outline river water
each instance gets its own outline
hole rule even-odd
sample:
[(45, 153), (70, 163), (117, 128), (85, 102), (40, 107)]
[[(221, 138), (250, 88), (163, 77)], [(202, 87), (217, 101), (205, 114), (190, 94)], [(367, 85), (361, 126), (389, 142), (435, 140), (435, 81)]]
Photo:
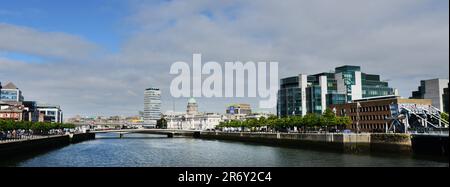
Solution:
[(195, 138), (168, 138), (164, 136), (141, 134), (128, 134), (122, 139), (118, 139), (116, 134), (97, 135), (97, 139), (67, 146), (57, 149), (39, 153), (34, 153), (0, 160), (0, 166), (39, 167), (152, 167), (156, 166), (169, 167), (275, 167), (283, 166), (292, 167), (348, 167), (361, 166), (378, 167), (383, 166), (408, 167), (413, 166), (449, 167), (449, 160), (421, 159), (408, 157), (360, 155), (315, 151), (292, 148), (270, 146), (227, 141), (194, 139)]

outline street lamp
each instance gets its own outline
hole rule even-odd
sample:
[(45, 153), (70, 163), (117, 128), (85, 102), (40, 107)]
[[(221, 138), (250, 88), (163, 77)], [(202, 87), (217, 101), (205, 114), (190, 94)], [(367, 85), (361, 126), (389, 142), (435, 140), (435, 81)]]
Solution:
[(360, 132), (359, 121), (360, 123), (360, 113), (359, 115), (361, 106), (360, 102), (357, 102), (357, 125), (356, 123), (357, 129), (357, 134), (361, 133)]

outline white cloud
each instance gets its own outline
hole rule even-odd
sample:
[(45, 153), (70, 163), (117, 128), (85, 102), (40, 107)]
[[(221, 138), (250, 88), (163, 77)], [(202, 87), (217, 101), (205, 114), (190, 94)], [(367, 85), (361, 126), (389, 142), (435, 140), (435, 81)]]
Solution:
[(2, 23), (0, 23), (0, 51), (12, 52), (54, 58), (58, 58), (76, 60), (84, 59), (98, 52), (98, 47), (94, 44), (78, 36), (68, 34), (59, 32), (42, 32), (31, 28)]
[[(0, 50), (15, 50), (20, 52), (53, 57), (62, 57), (68, 60), (56, 63), (32, 64), (4, 59), (0, 59), (0, 80), (11, 79), (23, 90), (28, 98), (59, 104), (63, 106), (68, 116), (78, 114), (136, 114), (138, 110), (142, 110), (143, 90), (148, 87), (160, 87), (163, 91), (164, 110), (171, 110), (174, 101), (177, 110), (185, 110), (186, 99), (171, 99), (168, 87), (173, 77), (169, 73), (170, 65), (176, 61), (191, 62), (193, 53), (202, 53), (204, 62), (212, 60), (217, 62), (238, 61), (280, 61), (280, 77), (291, 76), (301, 73), (309, 74), (329, 71), (338, 65), (349, 64), (360, 65), (368, 73), (380, 74), (383, 79), (391, 79), (391, 86), (399, 88), (402, 95), (406, 97), (420, 84), (419, 80), (438, 77), (448, 78), (449, 45), (448, 2), (441, 1), (383, 0), (371, 1), (351, 0), (329, 1), (322, 0), (244, 1), (211, 1), (165, 1), (161, 3), (136, 1), (130, 6), (134, 14), (123, 20), (130, 30), (129, 37), (124, 39), (119, 52), (94, 60), (87, 64), (68, 63), (78, 56), (89, 56), (95, 45), (76, 36), (59, 33), (47, 33), (11, 25), (0, 25)], [(227, 103), (250, 102), (256, 108), (258, 99), (199, 99), (200, 110), (223, 112)], [(20, 36), (5, 37), (4, 32), (19, 31)]]
[[(240, 60), (244, 61), (275, 60), (280, 62), (280, 76), (289, 76), (301, 73), (316, 73), (329, 71), (337, 66), (347, 64), (361, 65), (366, 72), (380, 74), (383, 79), (392, 79), (391, 85), (400, 89), (402, 95), (406, 97), (417, 87), (420, 79), (439, 77), (448, 78), (449, 45), (448, 32), (448, 8), (434, 8), (446, 2), (432, 1), (389, 0), (373, 1), (348, 0), (342, 1), (308, 0), (266, 1), (231, 1), (216, 3), (200, 1), (171, 1), (157, 5), (151, 4), (147, 6), (142, 4), (135, 5), (137, 12), (131, 18), (140, 31), (125, 44), (121, 54), (124, 61), (144, 67), (148, 65), (157, 72), (164, 88), (167, 83), (166, 74), (161, 74), (161, 70), (168, 70), (170, 63), (181, 60), (189, 62), (191, 53), (201, 52), (206, 60), (212, 60), (220, 62)], [(204, 15), (206, 9), (209, 15)]]

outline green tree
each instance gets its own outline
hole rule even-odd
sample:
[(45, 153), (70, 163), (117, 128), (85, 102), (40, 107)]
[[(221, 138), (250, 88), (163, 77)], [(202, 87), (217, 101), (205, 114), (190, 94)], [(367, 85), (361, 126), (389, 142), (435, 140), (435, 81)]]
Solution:
[(342, 126), (344, 128), (348, 128), (353, 122), (350, 117), (346, 116), (342, 117), (337, 117), (337, 125)]
[(162, 119), (157, 120), (156, 128), (162, 129), (166, 129), (167, 127), (167, 120), (164, 118), (160, 118)]
[(258, 127), (259, 129), (260, 125), (259, 120), (255, 119), (248, 119), (247, 121), (246, 119), (246, 124), (249, 129), (250, 127), (252, 131), (255, 131)]
[(448, 114), (444, 112), (442, 112), (441, 115), (442, 119), (443, 119), (448, 122), (449, 120), (449, 114)]
[(272, 117), (269, 117), (267, 121), (267, 124), (269, 128), (273, 130), (276, 129), (276, 126), (278, 118), (274, 117), (276, 118)]
[(261, 117), (258, 121), (258, 126), (260, 127), (267, 126), (267, 119), (265, 117)]
[(293, 121), (292, 119), (293, 126), (297, 127), (298, 128), (302, 128), (304, 125), (303, 121), (303, 117), (301, 116), (293, 116)]
[(338, 125), (338, 119), (335, 114), (331, 109), (326, 109), (320, 119), (320, 126), (325, 127), (333, 127)]
[(303, 121), (304, 119), (304, 123), (306, 127), (313, 127), (313, 128), (318, 126), (320, 125), (319, 116), (316, 114), (312, 113), (308, 113), (308, 114), (304, 116)]

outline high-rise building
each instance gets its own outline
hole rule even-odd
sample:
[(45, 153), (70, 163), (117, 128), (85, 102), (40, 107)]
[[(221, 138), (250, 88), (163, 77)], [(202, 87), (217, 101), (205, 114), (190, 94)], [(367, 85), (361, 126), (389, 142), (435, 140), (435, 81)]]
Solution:
[(323, 73), (312, 75), (307, 75), (301, 74), (297, 76), (281, 79), (280, 84), (280, 88), (278, 93), (277, 114), (278, 116), (301, 115), (305, 115), (308, 113), (323, 113), (328, 105), (349, 103), (353, 100), (379, 96), (398, 95), (397, 90), (389, 87), (388, 82), (380, 80), (380, 76), (361, 72), (361, 67), (357, 66), (347, 66), (337, 67), (334, 72), (328, 73)]
[(149, 88), (145, 90), (144, 95), (144, 124), (152, 126), (156, 126), (157, 120), (161, 120), (161, 92), (159, 88)]
[(417, 91), (413, 91), (412, 94), (411, 99), (431, 99), (432, 101), (432, 105), (442, 111), (448, 112), (448, 94), (449, 80), (447, 79), (432, 79), (430, 80), (422, 80), (419, 87)]

